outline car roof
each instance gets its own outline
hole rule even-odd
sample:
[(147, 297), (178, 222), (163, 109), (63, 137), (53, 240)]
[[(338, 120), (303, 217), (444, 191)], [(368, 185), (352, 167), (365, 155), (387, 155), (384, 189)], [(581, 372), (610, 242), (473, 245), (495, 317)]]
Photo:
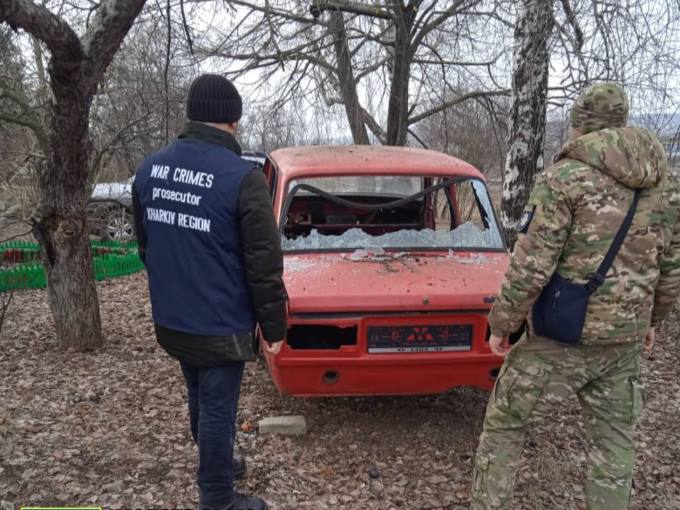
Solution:
[(413, 175), (458, 175), (482, 179), (482, 175), (475, 167), (460, 159), (436, 151), (414, 148), (373, 145), (346, 145), (344, 146), (307, 146), (279, 149), (272, 152), (269, 157), (275, 164), (281, 175), (289, 178), (307, 176), (362, 175), (392, 175), (396, 174)]
[(257, 164), (261, 167), (264, 166), (266, 159), (266, 155), (263, 153), (252, 152), (248, 151), (244, 151), (241, 155), (242, 159), (253, 162)]

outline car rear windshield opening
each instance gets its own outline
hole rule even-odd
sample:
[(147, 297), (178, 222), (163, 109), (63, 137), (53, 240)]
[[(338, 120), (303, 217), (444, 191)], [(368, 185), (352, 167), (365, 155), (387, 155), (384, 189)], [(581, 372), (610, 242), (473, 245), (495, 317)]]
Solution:
[(356, 345), (357, 341), (357, 326), (340, 328), (342, 327), (324, 325), (293, 325), (288, 331), (286, 341), (290, 348), (295, 349), (317, 349), (336, 350), (345, 345)]
[(462, 178), (403, 176), (350, 176), (298, 179), (290, 183), (283, 213), (285, 218), (282, 235), (283, 248), (288, 251), (375, 249), (430, 249), (434, 248), (489, 249), (503, 249), (503, 243), (485, 184), (478, 179)]

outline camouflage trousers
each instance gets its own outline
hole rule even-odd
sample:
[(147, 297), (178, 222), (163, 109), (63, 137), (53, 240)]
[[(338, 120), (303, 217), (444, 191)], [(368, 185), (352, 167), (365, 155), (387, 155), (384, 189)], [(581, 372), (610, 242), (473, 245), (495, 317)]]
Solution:
[(588, 510), (625, 510), (629, 503), (634, 462), (633, 428), (642, 408), (642, 388), (639, 380), (641, 344), (632, 344), (611, 346), (566, 346), (542, 337), (529, 337), (519, 341), (508, 355), (498, 377), (489, 401), (475, 461), (471, 510), (510, 509), (515, 475), (520, 461), (529, 419), (542, 414), (559, 413), (559, 404), (575, 393), (582, 407), (588, 447), (587, 458), (587, 476), (585, 490)]

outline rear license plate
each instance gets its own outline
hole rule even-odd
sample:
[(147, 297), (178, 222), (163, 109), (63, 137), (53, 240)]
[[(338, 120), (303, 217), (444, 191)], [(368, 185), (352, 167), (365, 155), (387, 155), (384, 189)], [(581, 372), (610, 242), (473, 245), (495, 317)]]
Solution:
[(473, 331), (473, 325), (469, 324), (453, 325), (403, 326), (372, 326), (368, 328), (368, 353), (423, 352), (470, 351)]

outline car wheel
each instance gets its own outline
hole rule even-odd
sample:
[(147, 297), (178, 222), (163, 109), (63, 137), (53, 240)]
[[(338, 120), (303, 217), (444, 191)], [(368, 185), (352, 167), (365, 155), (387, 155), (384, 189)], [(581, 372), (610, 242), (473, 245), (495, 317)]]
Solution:
[(118, 207), (110, 210), (110, 211), (105, 220), (105, 225), (103, 231), (104, 236), (108, 239), (123, 242), (127, 242), (134, 239), (133, 217), (124, 207)]

